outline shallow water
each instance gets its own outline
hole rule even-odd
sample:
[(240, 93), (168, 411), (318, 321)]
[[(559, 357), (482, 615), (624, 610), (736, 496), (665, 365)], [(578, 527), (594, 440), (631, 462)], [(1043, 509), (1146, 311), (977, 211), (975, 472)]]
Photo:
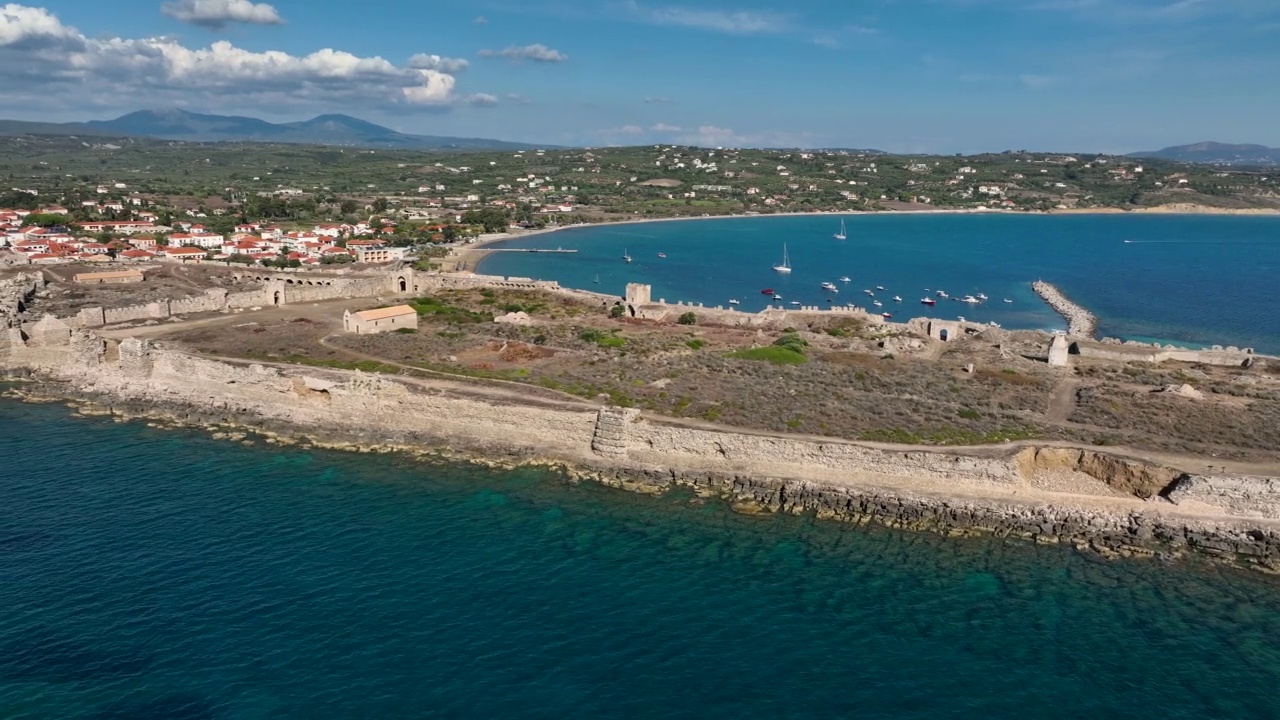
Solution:
[[(869, 214), (847, 216), (847, 241), (831, 239), (840, 221), (834, 216), (755, 217), (573, 228), (494, 246), (578, 249), (578, 254), (495, 253), (480, 263), (479, 272), (557, 280), (566, 286), (622, 295), (628, 282), (652, 283), (653, 297), (727, 307), (729, 299), (741, 300), (740, 309), (755, 312), (768, 304), (760, 289), (771, 288), (782, 294), (785, 308), (794, 300), (823, 307), (850, 302), (871, 312), (891, 312), (897, 320), (919, 316), (967, 319), (1023, 329), (1064, 328), (1066, 323), (1035, 296), (1030, 284), (1039, 278), (1052, 282), (1099, 317), (1102, 335), (1198, 345), (1224, 344), (1280, 353), (1280, 317), (1271, 307), (1280, 266), (1280, 217), (1145, 215)], [(985, 293), (990, 299), (979, 307), (941, 299), (933, 309), (918, 302), (942, 289), (954, 298)], [(786, 243), (794, 272), (786, 277), (772, 271)], [(822, 281), (834, 282), (841, 290), (834, 296), (818, 287)], [(876, 308), (864, 290), (872, 290), (884, 306)], [(635, 257), (632, 264), (621, 261), (624, 251)]]
[(197, 434), (71, 417), (63, 407), (0, 402), (0, 609), (0, 718), (626, 717), (1175, 718), (1280, 717), (1280, 580), (1199, 563), (1101, 562), (1061, 548), (990, 539), (954, 539), (784, 517), (744, 517), (683, 495), (654, 499), (588, 485), (571, 486), (540, 470), (500, 472), (453, 464), (219, 442)]

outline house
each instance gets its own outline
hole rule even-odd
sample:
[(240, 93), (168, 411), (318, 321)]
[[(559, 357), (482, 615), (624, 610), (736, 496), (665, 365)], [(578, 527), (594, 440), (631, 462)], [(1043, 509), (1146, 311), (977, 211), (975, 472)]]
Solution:
[(170, 247), (159, 250), (159, 258), (167, 260), (181, 262), (199, 262), (203, 261), (206, 255), (206, 251), (202, 248), (190, 247)]
[(169, 247), (195, 246), (206, 249), (219, 249), (225, 240), (222, 235), (207, 233), (183, 234), (176, 233), (169, 236)]
[(406, 251), (406, 248), (394, 248), (361, 246), (351, 247), (349, 244), (349, 249), (355, 253), (356, 261), (362, 263), (376, 263), (389, 262), (403, 259)]
[(345, 331), (358, 334), (370, 334), (386, 332), (407, 328), (416, 330), (418, 326), (418, 314), (413, 308), (407, 305), (400, 305), (391, 307), (356, 312), (344, 311), (343, 318), (343, 327)]
[(152, 260), (156, 257), (153, 253), (144, 250), (132, 249), (122, 251), (117, 254), (117, 260), (127, 262), (136, 262)]
[(155, 224), (150, 221), (96, 221), (79, 223), (79, 227), (87, 232), (109, 232), (123, 234), (133, 234), (143, 232), (152, 232), (156, 230)]
[(82, 284), (108, 284), (139, 283), (144, 281), (144, 274), (138, 270), (124, 270), (122, 271), (112, 271), (100, 272), (78, 273), (73, 276), (73, 281)]

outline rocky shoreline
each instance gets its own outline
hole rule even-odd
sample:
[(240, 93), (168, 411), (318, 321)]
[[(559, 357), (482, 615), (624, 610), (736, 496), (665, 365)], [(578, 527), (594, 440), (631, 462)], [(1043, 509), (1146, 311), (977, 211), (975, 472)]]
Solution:
[(1056, 286), (1044, 281), (1038, 280), (1033, 283), (1033, 289), (1050, 307), (1061, 315), (1068, 323), (1068, 335), (1089, 339), (1095, 338), (1097, 330), (1097, 318), (1085, 308), (1071, 301)]
[(222, 440), (374, 453), (402, 453), (425, 460), (468, 462), (496, 468), (542, 466), (567, 482), (591, 482), (642, 494), (661, 494), (683, 487), (703, 498), (719, 498), (742, 513), (783, 512), (825, 520), (929, 532), (955, 537), (985, 535), (1069, 546), (1105, 558), (1141, 557), (1171, 560), (1194, 553), (1234, 566), (1280, 574), (1280, 530), (1253, 522), (1204, 522), (1139, 511), (1119, 512), (1032, 502), (967, 498), (963, 496), (704, 469), (663, 467), (620, 458), (550, 455), (520, 443), (451, 435), (422, 429), (394, 432), (333, 421), (321, 425), (296, 423), (254, 413), (243, 408), (212, 407), (179, 399), (129, 399), (68, 383), (36, 379), (5, 395), (30, 402), (66, 402), (82, 416), (108, 416), (117, 421), (143, 421), (158, 427), (183, 427), (203, 430)]

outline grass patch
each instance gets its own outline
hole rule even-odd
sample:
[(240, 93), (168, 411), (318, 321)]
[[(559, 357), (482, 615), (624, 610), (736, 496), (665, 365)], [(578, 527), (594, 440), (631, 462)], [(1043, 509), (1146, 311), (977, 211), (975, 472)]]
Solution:
[(753, 348), (731, 352), (726, 356), (738, 359), (769, 362), (776, 365), (800, 365), (808, 362), (808, 358), (804, 354), (789, 348), (775, 345)]
[(698, 350), (702, 349), (706, 345), (705, 341), (697, 338), (686, 341), (686, 345), (690, 348), (694, 350)]
[(918, 433), (896, 428), (888, 428), (869, 431), (860, 434), (859, 439), (864, 441), (914, 445), (975, 445), (994, 444), (1012, 441), (1033, 439), (1039, 435), (1034, 430), (1022, 428), (1004, 428), (992, 431), (982, 432), (963, 429), (950, 426), (944, 426), (933, 430)]
[(377, 361), (369, 360), (352, 361), (333, 359), (324, 359), (298, 355), (282, 356), (278, 361), (299, 365), (329, 368), (333, 369), (352, 370), (390, 374), (398, 374), (403, 371), (401, 367)]
[(480, 313), (449, 305), (436, 298), (426, 297), (421, 297), (411, 300), (408, 304), (421, 316), (432, 316), (456, 324), (475, 324), (491, 322), (492, 318), (484, 313)]

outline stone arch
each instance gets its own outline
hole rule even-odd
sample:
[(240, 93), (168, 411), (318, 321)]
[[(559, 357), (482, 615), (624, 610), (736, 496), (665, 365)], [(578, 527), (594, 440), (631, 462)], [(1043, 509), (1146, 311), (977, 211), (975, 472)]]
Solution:
[(948, 331), (945, 327), (939, 330), (939, 339), (944, 342), (948, 341), (949, 337)]
[(632, 318), (636, 317), (636, 308), (632, 305), (628, 304), (627, 307), (629, 314)]
[(405, 277), (401, 276), (397, 280), (398, 290), (402, 293), (407, 292), (408, 288), (408, 284)]

